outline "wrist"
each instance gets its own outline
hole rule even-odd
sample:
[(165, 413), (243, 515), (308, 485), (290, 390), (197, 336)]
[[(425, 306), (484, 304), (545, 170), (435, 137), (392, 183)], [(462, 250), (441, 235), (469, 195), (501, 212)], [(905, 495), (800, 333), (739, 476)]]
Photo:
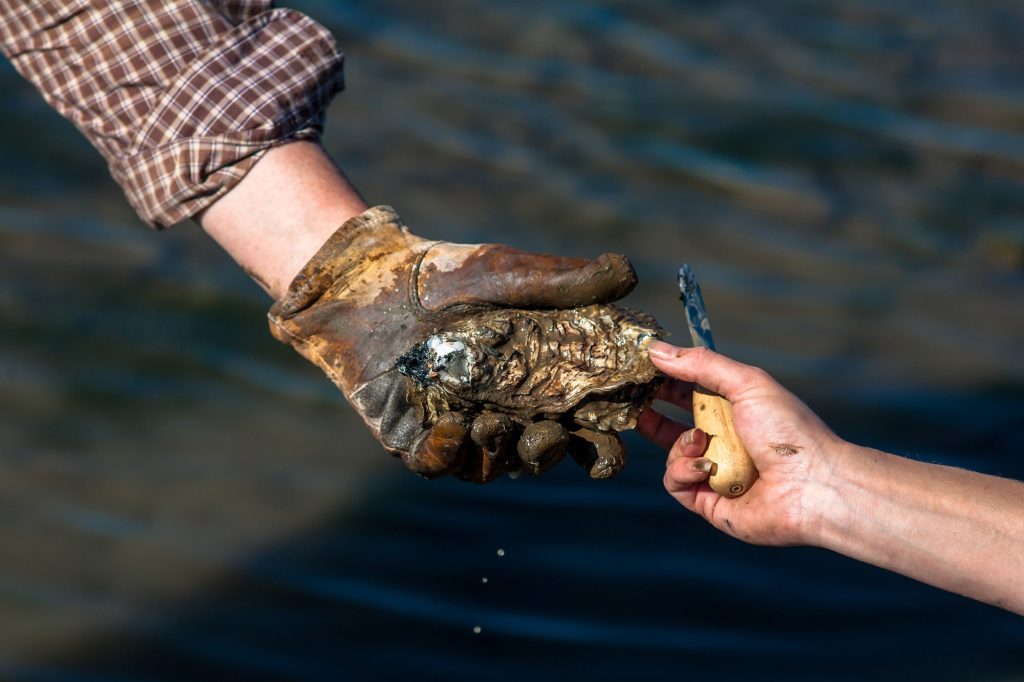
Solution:
[(280, 298), (294, 277), (340, 226), (350, 218), (366, 210), (365, 202), (318, 144), (309, 142), (294, 142), (268, 150), (239, 183), (198, 217), (200, 224), (232, 257), (235, 261), (275, 299)]
[(837, 438), (824, 445), (809, 470), (808, 478), (803, 488), (801, 535), (803, 544), (834, 549), (835, 540), (849, 525), (852, 512), (849, 496), (852, 478), (851, 472), (863, 456), (861, 447)]

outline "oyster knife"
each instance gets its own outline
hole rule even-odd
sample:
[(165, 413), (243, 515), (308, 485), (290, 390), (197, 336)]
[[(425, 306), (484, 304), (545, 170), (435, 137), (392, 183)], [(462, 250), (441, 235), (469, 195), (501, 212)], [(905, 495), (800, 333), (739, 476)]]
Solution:
[[(732, 405), (726, 398), (695, 383), (693, 397), (694, 424), (708, 435), (708, 446), (703, 456), (714, 463), (707, 482), (714, 491), (725, 497), (733, 498), (744, 494), (759, 476), (755, 465), (735, 429)], [(693, 345), (714, 350), (715, 346), (701, 289), (689, 264), (683, 264), (678, 273), (678, 282)]]

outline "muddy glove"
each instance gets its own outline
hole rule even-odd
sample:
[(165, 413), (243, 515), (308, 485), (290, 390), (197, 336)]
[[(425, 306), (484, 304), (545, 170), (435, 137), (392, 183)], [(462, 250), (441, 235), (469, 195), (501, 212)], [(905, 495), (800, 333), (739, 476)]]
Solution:
[[(500, 414), (485, 411), (469, 423), (454, 411), (441, 416), (430, 428), (424, 428), (424, 415), (407, 396), (407, 380), (396, 368), (396, 359), (436, 330), (453, 324), (470, 314), (497, 307), (528, 308), (569, 308), (615, 300), (627, 294), (637, 282), (626, 257), (606, 254), (593, 261), (527, 253), (499, 245), (461, 245), (422, 239), (410, 233), (392, 208), (378, 205), (344, 223), (295, 278), (286, 293), (269, 311), (272, 334), (321, 368), (339, 387), (379, 441), (416, 473), (429, 478), (449, 474), (480, 482), (492, 480), (508, 470), (542, 471), (566, 453), (566, 439), (534, 429), (523, 435), (522, 427)], [(592, 469), (591, 474), (600, 478), (615, 472)], [(523, 460), (517, 452), (532, 453)]]

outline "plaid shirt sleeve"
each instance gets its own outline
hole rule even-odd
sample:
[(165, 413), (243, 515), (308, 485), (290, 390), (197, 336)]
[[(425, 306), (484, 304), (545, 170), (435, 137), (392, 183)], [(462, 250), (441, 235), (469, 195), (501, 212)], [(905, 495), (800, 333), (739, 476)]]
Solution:
[(166, 227), (195, 215), (236, 185), (267, 149), (284, 141), (318, 138), (322, 130), (323, 113), (333, 96), (343, 88), (343, 56), (327, 30), (299, 12), (274, 8), (272, 0), (0, 0), (0, 49), (22, 75), (33, 83), (50, 105), (76, 125), (107, 160), (112, 174), (144, 221), (155, 227)]

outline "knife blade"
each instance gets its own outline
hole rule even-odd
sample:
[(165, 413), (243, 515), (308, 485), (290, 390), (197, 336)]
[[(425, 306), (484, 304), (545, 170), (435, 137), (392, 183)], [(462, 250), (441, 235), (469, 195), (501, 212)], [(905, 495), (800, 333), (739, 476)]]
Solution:
[(694, 346), (704, 346), (714, 351), (715, 347), (711, 328), (701, 290), (692, 269), (689, 264), (684, 264), (679, 268), (678, 279), (681, 299), (684, 305), (689, 329)]

